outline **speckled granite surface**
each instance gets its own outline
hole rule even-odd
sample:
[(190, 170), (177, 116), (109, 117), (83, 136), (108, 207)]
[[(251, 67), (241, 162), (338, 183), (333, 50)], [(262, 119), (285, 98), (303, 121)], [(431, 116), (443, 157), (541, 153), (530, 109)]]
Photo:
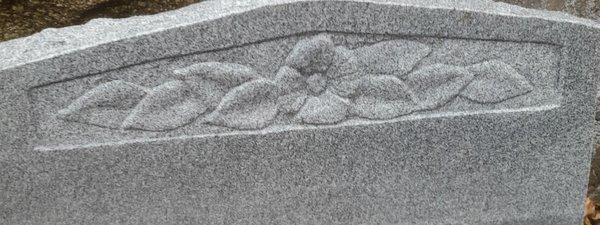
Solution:
[(350, 0), (345, 1), (249, 0), (241, 1), (210, 1), (159, 15), (117, 20), (96, 20), (81, 26), (49, 30), (33, 36), (0, 43), (0, 168), (7, 168), (0, 175), (0, 219), (7, 224), (266, 224), (577, 224), (580, 220), (591, 155), (600, 27), (595, 23), (561, 14), (530, 10), (504, 4), (478, 1)]
[[(4, 41), (16, 38), (28, 36), (49, 27), (62, 27), (82, 24), (94, 18), (122, 18), (137, 15), (143, 15), (156, 13), (179, 8), (184, 6), (203, 1), (201, 0), (171, 0), (167, 1), (157, 0), (39, 0), (20, 1), (10, 0), (0, 0), (0, 36), (0, 41)], [(495, 0), (498, 2), (505, 2), (529, 8), (542, 9), (567, 12), (580, 17), (596, 19), (600, 16), (598, 8), (600, 5), (594, 0)]]

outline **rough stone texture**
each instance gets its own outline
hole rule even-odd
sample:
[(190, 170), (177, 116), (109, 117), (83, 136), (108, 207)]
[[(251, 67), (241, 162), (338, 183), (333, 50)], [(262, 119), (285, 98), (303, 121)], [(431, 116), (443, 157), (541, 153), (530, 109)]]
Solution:
[(526, 7), (533, 8), (567, 12), (574, 15), (581, 17), (593, 19), (597, 20), (600, 19), (600, 0), (497, 0), (497, 1), (509, 3), (519, 5)]
[[(210, 1), (159, 15), (118, 20), (94, 20), (86, 25), (42, 32), (34, 36), (0, 43), (0, 169), (0, 224), (435, 224), (580, 224), (591, 151), (596, 76), (599, 72), (600, 25), (560, 13), (538, 11), (485, 1), (349, 0), (341, 1), (247, 0), (243, 1)], [(154, 131), (117, 128), (67, 120), (59, 112), (89, 95), (101, 100), (111, 96), (126, 104), (115, 106), (131, 115), (132, 101), (144, 106), (145, 114), (167, 121), (150, 125)], [(358, 51), (391, 43), (407, 55), (372, 53), (376, 57), (390, 55), (390, 62), (403, 62), (402, 68), (384, 64), (373, 70), (356, 57)], [(206, 89), (224, 91), (216, 97), (217, 106), (202, 113), (189, 123), (170, 130), (173, 121), (182, 121), (198, 107), (170, 107), (192, 101)], [(498, 76), (514, 81), (500, 83), (518, 88), (524, 77), (532, 89), (526, 93), (488, 92)], [(125, 95), (94, 91), (106, 84), (124, 84), (134, 92), (158, 90), (160, 94)], [(186, 79), (196, 66), (210, 61), (228, 65), (226, 73), (210, 66), (203, 79)], [(230, 75), (242, 83), (219, 89), (219, 82), (205, 82), (218, 73)], [(333, 56), (322, 57), (308, 43), (317, 38), (333, 51)], [(413, 104), (395, 104), (406, 95), (399, 92), (416, 93), (415, 105), (423, 106), (404, 116)], [(503, 63), (497, 76), (488, 75), (492, 66), (481, 66), (482, 72), (470, 74), (469, 69), (490, 62)], [(189, 85), (196, 94), (170, 92), (169, 84)], [(490, 101), (479, 101), (462, 97), (469, 86), (477, 95)], [(115, 118), (88, 113), (87, 119), (115, 121)], [(291, 53), (299, 55), (293, 57), (310, 63), (305, 65), (287, 62)], [(406, 51), (423, 45), (428, 51)], [(358, 106), (371, 117), (357, 115)], [(285, 64), (303, 68), (302, 74)], [(257, 76), (246, 77), (249, 67)], [(369, 98), (360, 100), (366, 89)], [(516, 70), (520, 76), (505, 75)], [(211, 98), (200, 103), (215, 104)]]
[[(203, 0), (171, 0), (167, 1), (159, 0), (30, 0), (26, 1), (16, 0), (0, 0), (0, 41), (7, 40), (30, 35), (46, 28), (55, 27), (61, 27), (81, 24), (95, 18), (121, 18), (130, 16), (141, 15), (156, 13), (174, 9), (188, 5)], [(580, 17), (598, 19), (600, 18), (600, 0), (498, 0), (496, 1), (509, 3), (531, 8), (543, 9), (557, 11), (564, 11)]]
[(386, 74), (403, 75), (410, 71), (417, 62), (428, 54), (430, 51), (429, 47), (420, 43), (405, 41), (390, 41), (386, 42), (382, 42), (369, 46), (359, 48), (354, 50), (357, 59), (362, 68), (362, 72), (369, 74)]

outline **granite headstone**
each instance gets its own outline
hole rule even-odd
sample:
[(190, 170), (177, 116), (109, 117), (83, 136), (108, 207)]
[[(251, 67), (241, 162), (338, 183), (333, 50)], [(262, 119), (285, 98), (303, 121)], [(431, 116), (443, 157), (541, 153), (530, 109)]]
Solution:
[(437, 1), (409, 0), (228, 0), (208, 1), (177, 10), (156, 15), (123, 19), (98, 19), (81, 26), (46, 30), (33, 36), (0, 43), (0, 224), (556, 224), (580, 224), (591, 152), (596, 77), (599, 72), (600, 25), (564, 14), (525, 9), (507, 4), (470, 0)]

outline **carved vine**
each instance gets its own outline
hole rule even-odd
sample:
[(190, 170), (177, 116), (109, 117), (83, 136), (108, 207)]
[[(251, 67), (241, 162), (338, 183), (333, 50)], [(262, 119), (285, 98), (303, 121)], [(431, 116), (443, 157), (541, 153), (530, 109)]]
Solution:
[(343, 46), (335, 46), (328, 35), (320, 34), (297, 43), (273, 79), (266, 78), (250, 67), (232, 63), (204, 62), (174, 71), (175, 77), (172, 81), (150, 88), (119, 80), (101, 84), (74, 101), (67, 107), (59, 111), (58, 117), (64, 120), (117, 129), (131, 129), (153, 131), (163, 131), (175, 129), (200, 119), (202, 123), (239, 129), (259, 129), (269, 126), (279, 116), (288, 116), (300, 123), (320, 125), (338, 123), (353, 117), (381, 120), (395, 118), (415, 112), (439, 108), (459, 96), (480, 103), (497, 103), (529, 92), (533, 89), (528, 80), (506, 63), (494, 60), (464, 67), (440, 64), (429, 65), (415, 70), (417, 64), (431, 52), (429, 46), (418, 42), (403, 40), (387, 41), (351, 50)]

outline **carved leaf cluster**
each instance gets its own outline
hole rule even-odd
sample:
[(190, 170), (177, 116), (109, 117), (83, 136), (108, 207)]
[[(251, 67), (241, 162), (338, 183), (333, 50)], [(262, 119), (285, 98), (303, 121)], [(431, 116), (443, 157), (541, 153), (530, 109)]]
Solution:
[(102, 84), (89, 91), (58, 112), (58, 117), (64, 120), (117, 129), (131, 129), (151, 131), (163, 131), (175, 129), (200, 119), (204, 123), (238, 129), (260, 129), (271, 125), (278, 116), (290, 117), (299, 122), (309, 124), (335, 124), (352, 117), (372, 119), (392, 119), (418, 111), (438, 109), (459, 96), (477, 103), (496, 103), (531, 92), (533, 88), (527, 79), (506, 63), (494, 60), (465, 67), (441, 64), (436, 64), (417, 68), (420, 61), (431, 52), (430, 46), (415, 41), (403, 40), (385, 41), (351, 50), (343, 46), (335, 46), (329, 35), (321, 34), (299, 41), (294, 47), (279, 70), (272, 79), (265, 77), (252, 68), (235, 63), (205, 62), (196, 64), (174, 71), (174, 79), (155, 87), (149, 88), (119, 80)]

